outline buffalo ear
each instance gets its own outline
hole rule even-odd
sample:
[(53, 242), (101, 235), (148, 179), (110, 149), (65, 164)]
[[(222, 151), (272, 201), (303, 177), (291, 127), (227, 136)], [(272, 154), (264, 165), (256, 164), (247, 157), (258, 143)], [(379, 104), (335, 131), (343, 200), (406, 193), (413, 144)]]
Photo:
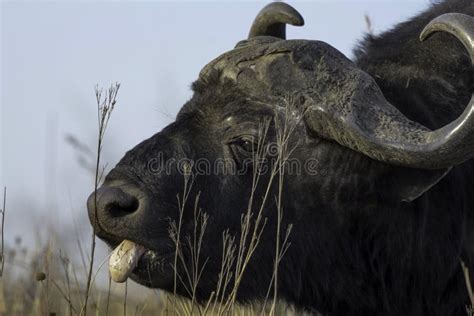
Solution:
[(389, 188), (386, 192), (392, 200), (394, 198), (400, 201), (407, 202), (412, 202), (428, 191), (450, 172), (451, 168), (432, 170), (419, 169), (404, 167), (394, 166), (384, 177), (383, 183), (381, 183), (382, 187)]

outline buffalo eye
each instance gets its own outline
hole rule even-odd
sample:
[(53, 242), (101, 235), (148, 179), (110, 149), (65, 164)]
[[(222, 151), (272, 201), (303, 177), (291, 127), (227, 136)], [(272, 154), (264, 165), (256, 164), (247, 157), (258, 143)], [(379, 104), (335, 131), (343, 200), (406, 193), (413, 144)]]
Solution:
[(257, 146), (255, 142), (255, 138), (251, 135), (243, 135), (232, 139), (229, 143), (231, 147), (233, 152), (237, 159), (241, 156), (251, 156), (256, 149)]
[(254, 148), (254, 144), (253, 139), (251, 139), (247, 137), (242, 137), (236, 141), (236, 145), (240, 146), (242, 149), (248, 152), (253, 152)]

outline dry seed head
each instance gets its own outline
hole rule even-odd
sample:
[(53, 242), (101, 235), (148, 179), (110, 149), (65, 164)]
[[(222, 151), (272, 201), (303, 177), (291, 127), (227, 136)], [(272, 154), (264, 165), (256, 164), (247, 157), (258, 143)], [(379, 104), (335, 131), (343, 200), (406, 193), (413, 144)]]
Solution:
[(46, 274), (43, 272), (37, 272), (35, 276), (36, 281), (42, 281), (46, 279)]

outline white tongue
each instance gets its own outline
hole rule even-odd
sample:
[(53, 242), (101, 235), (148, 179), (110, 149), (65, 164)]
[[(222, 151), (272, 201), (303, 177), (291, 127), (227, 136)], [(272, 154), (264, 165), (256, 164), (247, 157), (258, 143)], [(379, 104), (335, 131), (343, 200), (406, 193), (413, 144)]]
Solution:
[(124, 240), (121, 244), (114, 249), (111, 254), (109, 260), (109, 269), (110, 275), (113, 281), (120, 283), (125, 282), (128, 277), (136, 267), (140, 258), (143, 254), (145, 252), (145, 248), (133, 242), (128, 240)]

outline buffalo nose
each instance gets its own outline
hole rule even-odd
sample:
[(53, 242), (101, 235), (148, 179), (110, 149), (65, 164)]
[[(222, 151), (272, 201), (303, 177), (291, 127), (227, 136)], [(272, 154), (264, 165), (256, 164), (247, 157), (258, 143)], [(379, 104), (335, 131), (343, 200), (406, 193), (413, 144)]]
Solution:
[(139, 209), (139, 202), (138, 198), (116, 187), (103, 186), (90, 195), (87, 202), (88, 211), (91, 222), (94, 224), (97, 218), (99, 222), (108, 218), (114, 218), (127, 216), (135, 212)]

